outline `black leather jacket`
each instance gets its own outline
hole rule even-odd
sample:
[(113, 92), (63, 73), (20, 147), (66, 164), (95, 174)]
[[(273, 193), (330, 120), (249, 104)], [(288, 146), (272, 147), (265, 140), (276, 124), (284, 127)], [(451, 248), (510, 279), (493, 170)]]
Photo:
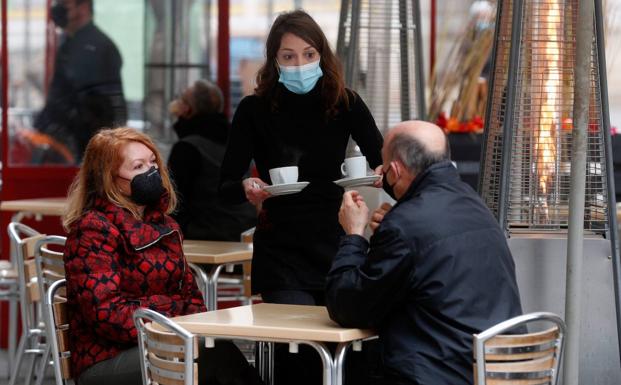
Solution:
[(495, 219), (476, 193), (460, 180), (456, 169), (447, 161), (431, 166), (417, 177), (407, 192), (385, 216), (369, 243), (358, 235), (348, 235), (343, 238), (329, 274), (327, 284), (327, 305), (331, 318), (344, 326), (374, 328), (379, 332), (387, 377), (404, 383), (423, 384), (469, 384), (473, 383), (472, 362), (472, 334), (522, 313), (513, 260), (504, 235)]

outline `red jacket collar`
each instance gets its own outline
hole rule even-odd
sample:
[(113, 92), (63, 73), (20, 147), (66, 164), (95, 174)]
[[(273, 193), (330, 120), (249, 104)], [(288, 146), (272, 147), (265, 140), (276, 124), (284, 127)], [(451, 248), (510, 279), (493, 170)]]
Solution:
[(101, 198), (97, 198), (95, 202), (94, 209), (101, 211), (129, 242), (132, 248), (136, 250), (140, 250), (147, 247), (156, 242), (164, 236), (176, 231), (180, 234), (179, 225), (169, 216), (164, 213), (168, 205), (168, 196), (163, 196), (156, 207), (149, 207), (145, 208), (144, 217), (142, 220), (137, 219), (126, 209), (116, 205), (108, 200)]

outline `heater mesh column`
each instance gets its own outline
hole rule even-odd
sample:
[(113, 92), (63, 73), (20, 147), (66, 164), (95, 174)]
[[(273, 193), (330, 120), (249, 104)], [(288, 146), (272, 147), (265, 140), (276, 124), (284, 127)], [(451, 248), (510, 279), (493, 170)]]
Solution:
[[(522, 231), (563, 232), (567, 231), (572, 143), (572, 119), (573, 111), (575, 38), (578, 0), (546, 0), (524, 1), (520, 17), (513, 18), (513, 0), (499, 2), (498, 9), (499, 22), (496, 31), (492, 85), (486, 124), (486, 143), (483, 157), (480, 192), (491, 209), (498, 217), (501, 205), (505, 206), (505, 218), (500, 218), (504, 227), (511, 232)], [(591, 87), (583, 92), (589, 92), (591, 102), (588, 132), (587, 175), (585, 211), (585, 231), (604, 235), (608, 228), (608, 212), (607, 171), (597, 43), (594, 39), (591, 58)], [(504, 125), (509, 125), (511, 152), (509, 165), (502, 163)], [(501, 192), (501, 177), (509, 172), (509, 181), (506, 192)], [(512, 23), (517, 20), (521, 25), (519, 36), (513, 36)], [(515, 60), (513, 81), (509, 83), (510, 59)], [(517, 57), (510, 58), (511, 47), (518, 44)], [(513, 92), (513, 105), (508, 109), (508, 92)], [(511, 117), (505, 114), (506, 110), (513, 111)]]

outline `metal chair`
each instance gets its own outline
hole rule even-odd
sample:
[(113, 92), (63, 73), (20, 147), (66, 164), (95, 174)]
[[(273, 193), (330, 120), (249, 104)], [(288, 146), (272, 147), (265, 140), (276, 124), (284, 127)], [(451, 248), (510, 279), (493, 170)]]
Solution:
[(44, 236), (30, 227), (18, 222), (11, 222), (8, 227), (9, 237), (13, 248), (18, 275), (19, 298), (22, 324), (22, 334), (14, 359), (9, 385), (15, 385), (25, 353), (32, 356), (32, 360), (28, 364), (24, 384), (30, 384), (36, 364), (36, 383), (41, 384), (46, 366), (45, 358), (48, 352), (45, 340), (45, 334), (41, 311), (40, 294), (36, 280), (36, 269), (34, 263), (34, 250), (37, 240)]
[[(558, 384), (559, 369), (562, 358), (565, 330), (565, 324), (561, 318), (552, 313), (536, 312), (516, 317), (500, 323), (474, 336), (474, 378), (477, 385), (507, 385), (514, 384), (529, 385)], [(501, 334), (527, 324), (541, 321), (554, 324), (552, 328), (543, 331), (524, 334)]]
[(54, 358), (52, 351), (53, 347), (49, 342), (55, 336), (56, 330), (53, 318), (50, 318), (45, 301), (49, 289), (54, 282), (65, 279), (65, 271), (62, 251), (51, 250), (51, 246), (55, 245), (59, 248), (63, 249), (66, 241), (66, 237), (60, 236), (44, 236), (36, 241), (34, 255), (38, 288), (40, 297), (44, 303), (43, 312), (44, 317), (43, 322), (47, 338), (46, 343), (46, 352), (42, 357), (42, 361), (46, 363), (50, 363), (50, 356), (52, 359), (51, 363), (56, 368), (59, 364), (58, 360)]
[(19, 302), (19, 291), (18, 274), (13, 261), (1, 260), (0, 263), (0, 302), (9, 302), (9, 307), (8, 318), (9, 322), (8, 345), (8, 368), (12, 367), (13, 360), (17, 343), (18, 304)]
[[(192, 385), (198, 383), (198, 365), (196, 361), (198, 357), (198, 346), (195, 336), (168, 318), (150, 309), (141, 308), (134, 311), (133, 318), (137, 331), (139, 348), (141, 356), (141, 370), (144, 385), (148, 385), (154, 382), (163, 385)], [(154, 327), (153, 322), (161, 325), (166, 331)], [(145, 320), (152, 321), (145, 324)]]
[[(37, 284), (39, 291), (40, 298), (45, 298), (48, 289), (52, 283), (65, 278), (65, 270), (63, 256), (63, 251), (52, 250), (49, 246), (54, 245), (64, 248), (66, 237), (60, 236), (44, 236), (35, 242), (35, 262), (37, 277)], [(45, 322), (49, 318), (45, 315)]]
[(66, 385), (71, 378), (72, 380), (71, 372), (69, 342), (69, 320), (67, 306), (67, 302), (64, 291), (66, 284), (66, 279), (60, 279), (50, 284), (44, 298), (44, 305), (46, 320), (48, 327), (48, 343), (50, 347), (51, 357), (53, 364), (55, 381), (56, 385)]

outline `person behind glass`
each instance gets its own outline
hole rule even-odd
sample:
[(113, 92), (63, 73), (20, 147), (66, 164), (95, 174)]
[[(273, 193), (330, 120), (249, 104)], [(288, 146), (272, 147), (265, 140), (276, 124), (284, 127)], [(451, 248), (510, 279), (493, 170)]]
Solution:
[(103, 127), (112, 127), (126, 124), (127, 113), (121, 77), (122, 58), (114, 42), (93, 23), (93, 0), (55, 0), (50, 10), (51, 19), (63, 32), (54, 62), (54, 70), (44, 107), (35, 120), (34, 127), (41, 132), (51, 136), (68, 147), (75, 157), (75, 161), (80, 161), (84, 150), (91, 136)]
[(180, 202), (173, 216), (180, 225), (185, 238), (227, 241), (239, 241), (242, 232), (255, 226), (257, 213), (255, 208), (250, 203), (230, 204), (220, 202), (217, 195), (220, 169), (230, 128), (227, 118), (223, 113), (224, 101), (221, 91), (217, 85), (205, 80), (198, 80), (170, 104), (170, 112), (178, 118), (172, 127), (180, 139), (172, 148), (168, 163)]
[[(142, 384), (137, 336), (132, 317), (134, 311), (143, 306), (169, 317), (205, 311), (204, 301), (183, 254), (181, 233), (176, 222), (168, 215), (175, 207), (176, 197), (159, 152), (149, 137), (130, 128), (118, 128), (99, 131), (90, 141), (86, 149), (83, 163), (69, 191), (68, 207), (63, 224), (68, 233), (64, 254), (67, 284), (67, 295), (70, 320), (70, 342), (72, 373), (80, 385)], [(204, 384), (257, 384), (261, 381), (232, 342), (218, 342), (215, 348), (202, 350), (199, 359), (199, 383)]]

